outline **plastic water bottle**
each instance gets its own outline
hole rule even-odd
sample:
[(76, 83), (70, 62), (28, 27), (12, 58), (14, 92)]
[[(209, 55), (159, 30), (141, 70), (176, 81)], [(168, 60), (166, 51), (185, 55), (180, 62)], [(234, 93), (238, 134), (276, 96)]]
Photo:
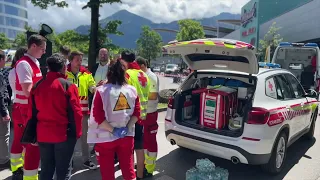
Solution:
[(197, 176), (198, 178), (198, 170), (195, 168), (193, 168), (189, 170), (186, 172), (186, 180), (198, 180)]
[(211, 172), (215, 170), (215, 164), (208, 159), (207, 158), (205, 159), (197, 159), (196, 164), (196, 168), (201, 172)]
[(228, 180), (229, 174), (228, 170), (218, 167), (217, 166), (215, 171), (216, 175), (220, 177), (220, 180)]

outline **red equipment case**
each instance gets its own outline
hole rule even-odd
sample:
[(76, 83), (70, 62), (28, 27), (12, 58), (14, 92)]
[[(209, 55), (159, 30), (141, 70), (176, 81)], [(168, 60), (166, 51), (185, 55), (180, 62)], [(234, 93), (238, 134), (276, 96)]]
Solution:
[(222, 87), (217, 88), (213, 89), (208, 89), (206, 88), (193, 91), (192, 93), (195, 94), (201, 93), (200, 102), (200, 124), (206, 127), (208, 127), (216, 129), (221, 129), (225, 127), (228, 123), (229, 120), (236, 111), (237, 103), (237, 91), (234, 89), (222, 86)]

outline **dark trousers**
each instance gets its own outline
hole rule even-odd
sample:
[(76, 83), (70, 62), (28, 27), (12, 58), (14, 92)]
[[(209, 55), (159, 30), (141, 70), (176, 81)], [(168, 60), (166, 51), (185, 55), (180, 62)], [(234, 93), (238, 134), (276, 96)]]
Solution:
[(41, 160), (41, 168), (40, 179), (43, 180), (52, 180), (53, 178), (54, 173), (56, 172), (56, 174), (57, 180), (64, 180), (68, 177), (69, 171), (68, 169), (70, 164), (76, 143), (76, 139), (74, 138), (68, 138), (67, 141), (60, 143), (39, 143)]

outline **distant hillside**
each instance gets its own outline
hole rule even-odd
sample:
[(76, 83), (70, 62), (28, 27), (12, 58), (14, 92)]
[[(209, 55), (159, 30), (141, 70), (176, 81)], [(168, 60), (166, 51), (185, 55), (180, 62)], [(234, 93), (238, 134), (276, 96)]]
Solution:
[[(126, 48), (136, 48), (136, 40), (139, 38), (141, 30), (141, 26), (146, 25), (150, 26), (152, 28), (162, 28), (167, 29), (178, 30), (179, 29), (178, 25), (176, 21), (169, 23), (154, 23), (147, 19), (137, 15), (129, 12), (125, 10), (121, 10), (110, 16), (104, 19), (99, 20), (103, 27), (110, 21), (114, 20), (118, 20), (122, 21), (122, 25), (118, 29), (125, 34), (123, 36), (109, 35), (113, 43), (119, 46)], [(240, 15), (238, 14), (222, 13), (214, 17), (208, 18), (204, 18), (199, 20), (202, 25), (211, 26), (216, 26), (216, 21), (220, 19), (240, 19)], [(176, 34), (168, 32), (159, 32), (162, 37), (164, 43), (168, 42), (175, 39)], [(75, 29), (78, 33), (85, 34), (89, 33), (90, 25), (81, 25)], [(223, 27), (229, 27), (231, 26), (225, 25)]]

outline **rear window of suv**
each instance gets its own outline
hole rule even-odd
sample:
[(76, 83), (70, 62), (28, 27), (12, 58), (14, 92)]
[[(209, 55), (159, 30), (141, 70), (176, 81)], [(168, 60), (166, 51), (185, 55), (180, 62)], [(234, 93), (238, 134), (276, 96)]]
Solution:
[(249, 63), (249, 60), (247, 58), (240, 56), (230, 56), (224, 55), (208, 54), (198, 54), (194, 53), (196, 54), (191, 54), (187, 55), (187, 58), (194, 62), (195, 61), (211, 60), (215, 60), (220, 61), (218, 60), (238, 62), (245, 63)]

